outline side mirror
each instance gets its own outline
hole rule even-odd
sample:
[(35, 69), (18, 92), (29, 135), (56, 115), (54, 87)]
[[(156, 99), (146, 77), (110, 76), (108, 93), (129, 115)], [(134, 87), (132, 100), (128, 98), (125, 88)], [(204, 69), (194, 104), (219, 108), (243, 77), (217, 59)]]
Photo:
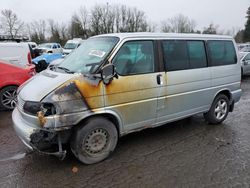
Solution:
[(113, 77), (117, 76), (116, 75), (115, 70), (115, 68), (113, 64), (108, 64), (104, 66), (101, 71), (101, 76), (104, 84), (107, 85), (112, 81)]

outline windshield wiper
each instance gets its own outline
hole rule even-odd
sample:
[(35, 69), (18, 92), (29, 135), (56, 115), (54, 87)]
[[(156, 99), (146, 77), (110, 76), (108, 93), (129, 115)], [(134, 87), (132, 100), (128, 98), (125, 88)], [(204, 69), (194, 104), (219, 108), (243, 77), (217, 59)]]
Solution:
[(58, 67), (55, 68), (60, 69), (66, 72), (67, 73), (72, 74), (76, 72), (72, 71), (71, 71), (68, 69), (67, 68), (58, 66)]

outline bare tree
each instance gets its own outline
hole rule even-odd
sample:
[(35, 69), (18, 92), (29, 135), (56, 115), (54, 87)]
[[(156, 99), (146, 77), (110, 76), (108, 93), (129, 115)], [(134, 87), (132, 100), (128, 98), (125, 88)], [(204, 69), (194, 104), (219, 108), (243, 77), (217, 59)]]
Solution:
[(1, 21), (2, 29), (5, 34), (10, 35), (12, 39), (16, 38), (18, 34), (19, 35), (20, 35), (22, 30), (24, 26), (24, 22), (18, 19), (17, 15), (11, 10), (8, 10), (6, 9), (1, 11)]
[(102, 28), (103, 26), (101, 24), (102, 18), (104, 15), (102, 9), (103, 8), (99, 5), (95, 5), (91, 11), (91, 17), (90, 21), (91, 25), (92, 34), (95, 35), (101, 34), (103, 29)]
[(116, 32), (139, 32), (151, 30), (153, 28), (149, 28), (149, 23), (148, 25), (147, 20), (144, 12), (139, 10), (136, 8), (131, 8), (124, 5), (119, 6), (121, 7), (116, 8), (115, 16)]
[(206, 34), (217, 34), (218, 32), (218, 28), (219, 26), (218, 25), (214, 25), (212, 22), (210, 25), (209, 23), (209, 26), (204, 28), (203, 32), (201, 33)]
[(61, 41), (59, 28), (59, 24), (54, 21), (55, 20), (49, 19), (48, 22), (49, 26), (50, 38), (49, 40), (52, 42), (58, 42), (60, 43)]
[(39, 21), (34, 21), (29, 24), (28, 27), (30, 38), (33, 41), (39, 43), (45, 42), (46, 40), (46, 31), (47, 25), (45, 20), (37, 20)]
[(83, 38), (88, 38), (89, 34), (89, 13), (85, 6), (84, 7), (80, 7), (79, 11), (78, 20), (82, 28), (83, 34)]
[(191, 33), (195, 32), (196, 23), (193, 19), (189, 19), (189, 18), (181, 14), (180, 14), (171, 18), (166, 21), (163, 21), (161, 26), (161, 30), (164, 32), (184, 33)]
[(81, 23), (77, 14), (75, 13), (72, 17), (70, 22), (69, 29), (68, 29), (70, 37), (73, 38), (79, 38), (84, 37), (83, 31)]
[(114, 32), (116, 20), (117, 21), (115, 17), (118, 16), (119, 18), (119, 14), (116, 13), (119, 13), (115, 10), (115, 6), (111, 6), (107, 3), (106, 5), (104, 4), (94, 6), (91, 12), (91, 29), (93, 33), (92, 33), (93, 35), (106, 33), (110, 33)]

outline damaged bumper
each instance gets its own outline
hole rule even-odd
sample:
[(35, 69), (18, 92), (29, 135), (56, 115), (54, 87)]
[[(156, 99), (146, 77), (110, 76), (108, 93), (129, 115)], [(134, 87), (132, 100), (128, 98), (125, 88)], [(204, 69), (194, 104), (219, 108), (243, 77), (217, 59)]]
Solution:
[[(37, 126), (33, 118), (33, 121), (26, 121), (22, 116), (21, 112), (16, 108), (15, 108), (12, 114), (13, 125), (17, 135), (27, 147), (33, 150), (37, 151), (42, 154), (54, 155), (62, 159), (66, 156), (66, 151), (62, 151), (62, 144), (67, 142), (70, 136), (71, 132), (70, 130), (62, 131), (58, 131), (43, 129), (42, 128)], [(33, 124), (29, 123), (31, 122), (35, 123)]]

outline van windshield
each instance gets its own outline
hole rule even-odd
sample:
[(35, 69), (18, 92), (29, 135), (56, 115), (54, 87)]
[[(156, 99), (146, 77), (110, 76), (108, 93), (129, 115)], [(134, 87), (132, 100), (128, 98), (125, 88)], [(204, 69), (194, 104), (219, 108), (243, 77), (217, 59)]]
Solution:
[(66, 43), (64, 47), (64, 49), (75, 49), (76, 48), (78, 44), (76, 43)]
[(63, 69), (68, 71), (66, 72), (72, 72), (81, 73), (85, 74), (94, 73), (102, 62), (108, 55), (115, 46), (119, 40), (119, 38), (115, 37), (94, 37), (96, 38), (91, 38), (85, 41), (78, 49), (74, 51), (61, 63), (60, 64), (58, 68), (62, 70)]
[(52, 45), (47, 43), (43, 44), (42, 44), (37, 47), (44, 48), (51, 48)]

